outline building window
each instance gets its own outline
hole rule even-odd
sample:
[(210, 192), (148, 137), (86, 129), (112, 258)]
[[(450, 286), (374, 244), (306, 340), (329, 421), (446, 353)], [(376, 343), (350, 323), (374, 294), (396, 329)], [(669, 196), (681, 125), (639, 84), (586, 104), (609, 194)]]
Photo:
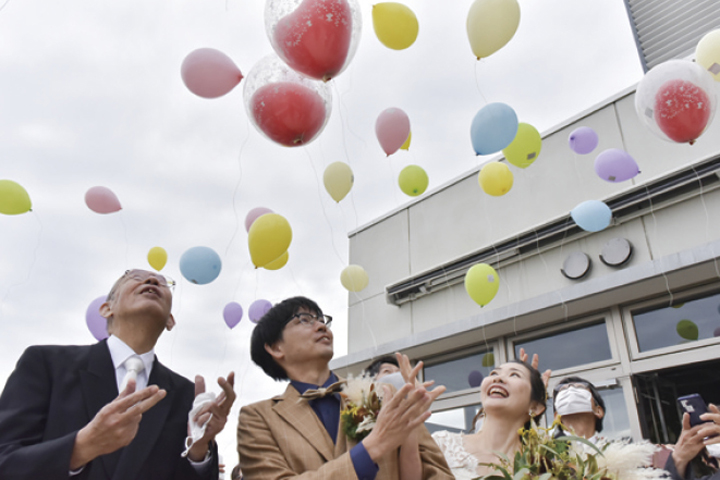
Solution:
[(633, 312), (632, 316), (637, 338), (638, 348), (641, 352), (667, 347), (691, 343), (696, 341), (720, 336), (720, 293), (711, 296), (644, 311)]
[(494, 356), (491, 349), (487, 350), (482, 350), (477, 353), (424, 367), (424, 377), (425, 381), (434, 380), (437, 385), (445, 385), (447, 393), (478, 387), (482, 379), (489, 374), (495, 365)]
[(538, 354), (540, 361), (540, 370), (550, 369), (556, 371), (581, 365), (612, 359), (612, 355), (605, 321), (590, 325), (585, 325), (578, 328), (524, 341), (519, 341), (514, 343), (515, 358), (519, 358), (521, 347), (530, 355)]
[(614, 388), (612, 389), (601, 389), (599, 392), (605, 404), (605, 414), (601, 436), (611, 439), (617, 439), (631, 437), (630, 423), (628, 416), (628, 412), (622, 388)]
[(424, 423), (431, 433), (438, 431), (447, 430), (456, 433), (473, 433), (474, 429), (472, 422), (480, 407), (480, 404), (470, 405), (438, 412), (433, 412), (428, 422)]

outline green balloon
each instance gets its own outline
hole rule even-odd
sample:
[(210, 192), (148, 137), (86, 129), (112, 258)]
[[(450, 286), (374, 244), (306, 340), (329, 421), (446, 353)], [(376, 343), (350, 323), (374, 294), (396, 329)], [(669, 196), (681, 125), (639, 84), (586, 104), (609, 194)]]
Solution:
[(687, 319), (683, 319), (678, 322), (676, 328), (678, 335), (684, 339), (689, 340), (698, 340), (699, 336), (699, 330), (697, 325), (692, 321)]
[(485, 367), (492, 367), (495, 365), (494, 354), (492, 353), (488, 353), (483, 356), (482, 361), (482, 366)]

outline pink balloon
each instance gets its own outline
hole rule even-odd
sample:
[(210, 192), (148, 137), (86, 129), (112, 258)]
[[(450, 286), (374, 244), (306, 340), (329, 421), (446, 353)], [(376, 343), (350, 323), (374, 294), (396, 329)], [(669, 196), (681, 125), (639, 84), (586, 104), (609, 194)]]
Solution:
[(182, 64), (181, 75), (186, 87), (193, 93), (204, 98), (217, 98), (228, 93), (242, 80), (243, 76), (240, 70), (228, 56), (217, 50), (209, 48), (200, 48), (187, 55)]
[(253, 222), (259, 217), (265, 214), (270, 213), (274, 213), (273, 211), (267, 208), (263, 207), (256, 207), (248, 212), (245, 221), (245, 228), (248, 233)]
[(114, 193), (108, 188), (100, 186), (89, 188), (85, 195), (85, 202), (90, 209), (96, 213), (105, 214), (116, 212), (122, 208), (118, 199)]
[(88, 307), (86, 313), (86, 323), (89, 330), (94, 337), (99, 341), (104, 339), (109, 336), (107, 329), (107, 320), (100, 315), (99, 308), (106, 301), (106, 296), (101, 296), (92, 301)]
[(375, 128), (377, 137), (382, 148), (388, 156), (396, 152), (405, 142), (410, 134), (410, 122), (406, 113), (398, 108), (389, 108), (380, 113), (377, 119)]

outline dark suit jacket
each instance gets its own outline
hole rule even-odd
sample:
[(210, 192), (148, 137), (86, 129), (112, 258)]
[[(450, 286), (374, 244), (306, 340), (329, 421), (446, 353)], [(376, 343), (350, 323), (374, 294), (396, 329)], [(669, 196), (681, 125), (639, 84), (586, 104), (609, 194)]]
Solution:
[[(89, 346), (36, 346), (28, 348), (20, 358), (0, 397), (0, 480), (52, 480), (69, 478), (69, 464), (77, 432), (88, 423), (103, 406), (111, 402), (118, 394), (114, 369), (107, 345), (105, 341)], [(165, 367), (155, 359), (148, 384), (154, 384), (167, 391), (167, 396), (143, 415), (136, 437), (127, 447), (96, 459), (89, 463), (79, 475), (70, 478), (78, 480), (193, 480), (201, 478), (187, 460), (180, 457), (187, 434), (187, 416), (194, 399), (194, 384)], [(217, 452), (215, 452), (207, 477), (217, 479)]]

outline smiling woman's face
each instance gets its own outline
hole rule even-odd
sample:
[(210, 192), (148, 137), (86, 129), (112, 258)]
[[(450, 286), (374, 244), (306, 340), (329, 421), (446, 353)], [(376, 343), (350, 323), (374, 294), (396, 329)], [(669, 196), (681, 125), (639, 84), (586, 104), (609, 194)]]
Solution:
[(486, 414), (501, 413), (509, 415), (527, 415), (532, 403), (531, 398), (531, 390), (530, 373), (528, 369), (517, 363), (506, 363), (492, 370), (490, 374), (484, 378), (481, 387), (481, 401)]

